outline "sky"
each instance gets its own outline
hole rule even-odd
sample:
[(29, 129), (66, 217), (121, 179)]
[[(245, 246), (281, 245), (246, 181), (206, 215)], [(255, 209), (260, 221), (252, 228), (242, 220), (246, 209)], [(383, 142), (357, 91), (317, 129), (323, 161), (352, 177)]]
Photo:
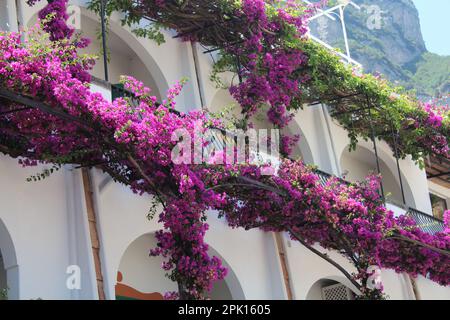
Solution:
[(442, 55), (450, 55), (450, 0), (413, 0), (413, 1), (419, 12), (421, 26), (422, 32), (427, 48), (430, 52)]

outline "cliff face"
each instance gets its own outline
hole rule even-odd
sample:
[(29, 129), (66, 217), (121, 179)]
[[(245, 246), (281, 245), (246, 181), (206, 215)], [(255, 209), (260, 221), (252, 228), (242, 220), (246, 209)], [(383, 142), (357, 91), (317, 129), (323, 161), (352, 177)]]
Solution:
[[(428, 53), (422, 36), (418, 11), (411, 0), (352, 0), (362, 8), (358, 10), (352, 6), (348, 6), (345, 10), (345, 19), (352, 57), (363, 64), (366, 72), (375, 73), (381, 73), (391, 81), (396, 82), (410, 89), (416, 89), (420, 95), (429, 96), (436, 94), (448, 86), (444, 83), (448, 81), (449, 76), (442, 72), (437, 78), (432, 81), (436, 88), (430, 88), (428, 84), (418, 83), (425, 77), (415, 77), (420, 68), (422, 73), (425, 65), (435, 65), (429, 61), (439, 57)], [(342, 29), (339, 19), (334, 21), (326, 17), (321, 17), (311, 25), (312, 34), (332, 45), (345, 51)]]

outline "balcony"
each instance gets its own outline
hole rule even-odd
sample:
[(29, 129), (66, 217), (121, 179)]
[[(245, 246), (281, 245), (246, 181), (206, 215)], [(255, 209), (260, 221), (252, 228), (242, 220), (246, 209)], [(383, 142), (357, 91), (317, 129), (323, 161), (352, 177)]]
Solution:
[[(408, 216), (414, 220), (419, 228), (424, 232), (431, 234), (435, 234), (444, 231), (445, 227), (443, 221), (436, 218), (430, 215), (413, 208), (398, 204), (391, 201), (387, 201), (386, 206), (389, 210), (393, 211), (396, 216), (402, 215), (403, 214)], [(329, 179), (333, 177), (332, 175), (316, 168), (315, 172), (318, 176), (321, 184), (324, 185), (328, 182)], [(223, 148), (225, 143), (219, 135), (214, 135), (214, 139), (213, 142), (216, 148)], [(268, 156), (262, 156), (264, 160), (268, 159), (272, 161), (272, 165), (274, 165), (273, 161), (274, 157)], [(338, 178), (344, 182), (349, 183), (348, 181), (343, 180), (340, 178)], [(227, 133), (226, 136), (229, 137), (231, 133)], [(275, 163), (275, 168), (277, 165)]]
[(444, 232), (445, 227), (443, 221), (440, 220), (432, 216), (412, 208), (409, 208), (407, 214), (408, 216), (412, 218), (421, 229), (423, 231), (427, 233), (434, 234), (441, 232)]
[[(402, 205), (397, 204), (390, 202), (386, 202), (386, 207), (394, 212), (395, 215), (405, 214), (414, 220), (419, 228), (424, 232), (431, 234), (435, 234), (444, 231), (445, 227), (443, 221), (440, 220), (430, 215), (413, 208), (407, 207), (406, 208)], [(316, 170), (316, 173), (319, 177), (322, 184), (326, 184), (326, 182), (333, 176), (320, 170)]]
[[(445, 227), (443, 221), (436, 218), (430, 215), (413, 208), (398, 204), (391, 201), (387, 201), (386, 206), (388, 209), (393, 211), (396, 216), (402, 215), (403, 214), (408, 216), (414, 220), (419, 228), (424, 232), (431, 234), (435, 234), (444, 231)], [(213, 143), (216, 149), (223, 149), (225, 145), (225, 139), (229, 139), (233, 136), (231, 133), (223, 131), (223, 135), (218, 134), (214, 134), (211, 142)], [(325, 185), (332, 176), (332, 175), (316, 168), (315, 172), (318, 176), (321, 184)], [(270, 155), (260, 157), (265, 161), (269, 160), (273, 166), (277, 167), (279, 161)], [(338, 178), (344, 182), (348, 183), (350, 182)]]
[[(423, 232), (434, 234), (445, 231), (444, 222), (430, 215), (413, 208), (391, 202), (386, 202), (386, 206), (388, 209), (393, 211), (396, 216), (403, 214), (405, 214), (413, 219)], [(116, 98), (122, 96), (132, 97), (132, 94), (119, 85), (111, 85), (111, 84), (96, 78), (93, 78), (92, 86), (91, 88), (93, 91), (100, 92), (107, 98)], [(237, 141), (238, 137), (234, 134), (225, 130), (219, 129), (211, 130), (211, 134), (208, 139), (215, 150), (224, 150), (227, 143), (232, 143)], [(273, 167), (278, 167), (279, 161), (277, 157), (265, 154), (259, 154), (259, 159), (263, 161), (270, 161)], [(318, 176), (321, 184), (325, 185), (332, 175), (316, 168), (315, 172)], [(179, 113), (175, 109), (173, 112)], [(342, 180), (347, 183), (349, 182)]]

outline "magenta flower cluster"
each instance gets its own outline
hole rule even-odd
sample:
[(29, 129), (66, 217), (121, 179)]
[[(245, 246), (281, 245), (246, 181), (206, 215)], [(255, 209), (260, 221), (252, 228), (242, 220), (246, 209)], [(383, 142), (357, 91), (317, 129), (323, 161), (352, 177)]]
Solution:
[[(261, 105), (269, 105), (268, 118), (276, 127), (285, 127), (293, 117), (287, 112), (292, 100), (299, 97), (302, 93), (298, 85), (307, 79), (298, 78), (296, 71), (307, 62), (307, 57), (299, 50), (288, 50), (280, 44), (280, 38), (277, 32), (281, 30), (285, 24), (291, 24), (295, 26), (298, 32), (298, 37), (302, 37), (307, 32), (306, 23), (306, 15), (295, 17), (291, 16), (285, 9), (278, 9), (278, 19), (268, 19), (265, 1), (261, 0), (242, 0), (242, 7), (236, 14), (247, 20), (251, 35), (241, 44), (225, 49), (231, 53), (241, 57), (241, 75), (243, 82), (230, 88), (230, 92), (239, 103), (248, 116), (253, 115)], [(264, 49), (269, 47), (274, 48), (268, 52)]]
[[(69, 38), (73, 35), (74, 29), (67, 25), (66, 21), (69, 17), (67, 13), (67, 6), (68, 0), (53, 0), (39, 12), (38, 17), (42, 20), (48, 19), (49, 21), (45, 25), (44, 30), (50, 34), (50, 39), (53, 41)], [(26, 1), (29, 5), (33, 5), (37, 0)]]
[[(153, 195), (164, 206), (158, 218), (165, 228), (156, 234), (158, 244), (149, 254), (164, 257), (163, 268), (172, 280), (178, 282), (180, 293), (167, 293), (166, 299), (205, 299), (214, 282), (223, 279), (227, 273), (220, 260), (209, 255), (209, 249), (204, 239), (207, 231), (207, 212), (215, 210), (225, 217), (230, 227), (268, 231), (287, 232), (292, 238), (308, 245), (319, 244), (324, 248), (339, 251), (352, 262), (356, 270), (351, 278), (365, 297), (381, 298), (380, 290), (367, 288), (368, 266), (375, 265), (414, 275), (422, 275), (443, 285), (450, 285), (450, 259), (447, 253), (450, 249), (450, 237), (448, 231), (449, 211), (445, 215), (447, 231), (433, 235), (422, 232), (411, 219), (404, 216), (396, 218), (393, 213), (385, 208), (379, 193), (379, 177), (370, 177), (363, 183), (349, 185), (333, 178), (324, 185), (312, 169), (299, 161), (284, 160), (275, 177), (262, 176), (260, 167), (249, 165), (175, 165), (170, 158), (176, 143), (171, 138), (176, 129), (184, 129), (193, 134), (198, 125), (205, 129), (211, 124), (221, 127), (220, 121), (211, 119), (201, 110), (179, 115), (171, 111), (175, 106), (175, 98), (182, 88), (183, 80), (170, 89), (165, 100), (159, 105), (149, 89), (140, 82), (130, 77), (123, 77), (124, 87), (133, 93), (135, 98), (119, 98), (111, 102), (104, 99), (101, 94), (90, 91), (89, 84), (82, 75), (92, 67), (92, 62), (78, 55), (77, 50), (84, 42), (63, 38), (49, 44), (31, 40), (23, 42), (20, 34), (0, 32), (0, 85), (9, 90), (46, 104), (52, 112), (36, 108), (27, 108), (7, 101), (0, 106), (0, 151), (21, 158), (22, 166), (34, 165), (39, 161), (98, 166), (118, 181), (128, 185), (136, 193)], [(276, 67), (274, 56), (282, 61), (281, 71), (270, 70), (271, 77), (243, 83), (235, 92), (247, 92), (237, 98), (248, 99), (248, 107), (253, 109), (251, 100), (257, 102), (259, 91), (253, 91), (255, 84), (273, 92), (263, 98), (273, 102), (275, 118), (282, 125), (283, 111), (294, 90), (294, 80), (285, 76), (304, 59), (301, 55), (280, 52), (265, 56), (264, 60), (254, 62), (266, 68)], [(260, 20), (264, 27), (261, 1), (244, 1), (244, 8), (252, 21)], [(259, 34), (263, 38), (255, 39), (255, 45), (262, 40), (271, 41), (270, 36)], [(264, 26), (269, 30), (277, 27), (276, 23)], [(435, 117), (428, 120), (435, 125), (440, 121)], [(276, 80), (286, 86), (277, 88)]]
[(450, 210), (446, 210), (444, 213), (444, 217), (445, 233), (446, 233), (450, 234)]
[(442, 131), (444, 116), (443, 117), (444, 112), (448, 112), (448, 106), (441, 106), (434, 104), (426, 103), (422, 106), (426, 116), (422, 121), (416, 121), (415, 125), (417, 129), (422, 128), (422, 130), (426, 129), (432, 133), (430, 134), (423, 135), (422, 143), (432, 150), (434, 154), (442, 156), (446, 158), (450, 158), (450, 151), (449, 144), (450, 134), (449, 132), (445, 135)]

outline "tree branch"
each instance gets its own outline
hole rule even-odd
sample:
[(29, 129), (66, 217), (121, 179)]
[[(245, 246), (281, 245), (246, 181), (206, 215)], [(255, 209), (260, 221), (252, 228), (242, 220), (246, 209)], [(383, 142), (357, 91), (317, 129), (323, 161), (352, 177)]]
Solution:
[(353, 278), (350, 273), (346, 271), (343, 267), (336, 262), (330, 258), (325, 254), (322, 253), (305, 242), (299, 234), (295, 232), (292, 228), (288, 227), (287, 229), (291, 235), (295, 237), (298, 241), (308, 249), (320, 257), (328, 262), (340, 271), (358, 290), (362, 292), (362, 285), (360, 284), (355, 280)]
[(407, 237), (399, 235), (395, 235), (387, 238), (385, 240), (393, 239), (400, 240), (418, 245), (419, 246), (427, 248), (434, 251), (445, 255), (450, 257), (450, 252), (447, 250), (440, 249), (427, 244), (421, 242), (416, 240), (411, 239)]

